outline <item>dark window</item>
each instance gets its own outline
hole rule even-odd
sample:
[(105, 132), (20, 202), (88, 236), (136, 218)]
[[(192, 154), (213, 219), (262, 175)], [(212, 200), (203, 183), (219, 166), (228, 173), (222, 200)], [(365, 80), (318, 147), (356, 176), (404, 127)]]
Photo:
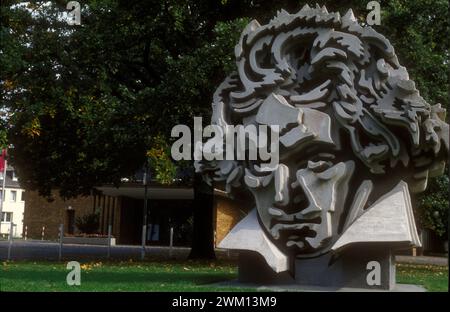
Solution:
[(75, 228), (75, 211), (71, 209), (72, 210), (66, 210), (67, 229), (67, 233), (70, 234), (74, 234)]
[(12, 220), (12, 212), (2, 212), (1, 221), (4, 222), (11, 222)]
[(11, 201), (16, 202), (17, 198), (17, 191), (11, 191)]

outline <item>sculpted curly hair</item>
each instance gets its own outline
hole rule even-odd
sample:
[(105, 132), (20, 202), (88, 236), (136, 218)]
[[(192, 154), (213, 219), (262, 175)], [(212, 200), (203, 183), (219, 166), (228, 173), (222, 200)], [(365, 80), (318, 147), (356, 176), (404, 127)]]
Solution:
[[(310, 8), (306, 6), (296, 14), (290, 14), (283, 10), (266, 25), (261, 26), (255, 19), (245, 28), (235, 49), (236, 62), (238, 71), (225, 79), (214, 94), (212, 123), (223, 126), (227, 124), (243, 124), (247, 117), (255, 113), (266, 98), (271, 94), (281, 95), (292, 107), (311, 108), (327, 113), (348, 135), (353, 152), (374, 175), (383, 174), (390, 168), (401, 166), (408, 169), (408, 182), (412, 191), (419, 192), (425, 190), (428, 177), (442, 174), (448, 153), (448, 126), (445, 122), (445, 111), (439, 104), (432, 106), (421, 97), (406, 69), (400, 65), (390, 42), (371, 27), (359, 25), (350, 9), (342, 18), (339, 13), (328, 13), (325, 7)], [(228, 169), (220, 172), (226, 175)]]

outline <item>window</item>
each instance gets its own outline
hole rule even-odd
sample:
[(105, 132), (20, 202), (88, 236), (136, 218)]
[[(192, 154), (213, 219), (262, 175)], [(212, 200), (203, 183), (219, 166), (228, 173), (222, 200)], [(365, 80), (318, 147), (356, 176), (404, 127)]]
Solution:
[(25, 191), (22, 191), (21, 196), (21, 201), (25, 201)]
[(14, 181), (18, 181), (18, 178), (15, 171), (13, 171), (12, 174), (12, 180)]
[(1, 221), (4, 222), (11, 222), (12, 220), (12, 212), (2, 212)]
[(17, 191), (11, 191), (11, 200), (12, 202), (16, 202), (17, 198)]

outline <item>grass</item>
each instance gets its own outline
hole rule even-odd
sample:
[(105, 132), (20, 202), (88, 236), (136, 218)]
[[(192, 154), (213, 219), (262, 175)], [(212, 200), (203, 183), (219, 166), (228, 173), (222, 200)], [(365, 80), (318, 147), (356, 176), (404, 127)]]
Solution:
[(427, 289), (428, 291), (441, 292), (443, 291), (448, 292), (448, 282), (449, 280), (448, 267), (444, 266), (424, 265), (402, 264), (397, 264), (397, 282), (407, 284), (414, 284), (421, 285)]
[[(191, 261), (177, 262), (129, 262), (90, 262), (81, 264), (81, 286), (67, 286), (66, 281), (66, 276), (69, 271), (65, 268), (66, 263), (48, 262), (2, 262), (0, 276), (0, 291), (170, 291), (254, 291), (255, 289), (245, 288), (210, 286), (211, 283), (235, 279), (237, 275), (237, 270), (234, 264), (222, 262), (195, 262)], [(422, 285), (429, 291), (448, 291), (448, 267), (400, 264), (397, 268), (397, 281), (401, 283), (417, 284)]]
[(229, 264), (186, 261), (182, 263), (178, 262), (148, 262), (144, 263), (128, 261), (129, 262), (95, 262), (81, 263), (81, 286), (67, 286), (66, 277), (69, 271), (65, 268), (66, 263), (46, 262), (3, 262), (0, 278), (0, 291), (212, 291), (216, 290), (237, 291), (244, 291), (249, 289), (214, 287), (210, 287), (211, 283), (234, 279), (236, 275), (236, 268)]

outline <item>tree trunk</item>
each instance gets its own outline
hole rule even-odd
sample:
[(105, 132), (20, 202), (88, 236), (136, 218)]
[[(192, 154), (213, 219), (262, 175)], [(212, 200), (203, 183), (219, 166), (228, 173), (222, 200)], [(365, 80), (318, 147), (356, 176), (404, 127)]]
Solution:
[(189, 259), (215, 259), (214, 244), (214, 224), (213, 220), (214, 212), (213, 187), (207, 184), (203, 179), (201, 175), (196, 173), (194, 179), (194, 196), (192, 245)]

